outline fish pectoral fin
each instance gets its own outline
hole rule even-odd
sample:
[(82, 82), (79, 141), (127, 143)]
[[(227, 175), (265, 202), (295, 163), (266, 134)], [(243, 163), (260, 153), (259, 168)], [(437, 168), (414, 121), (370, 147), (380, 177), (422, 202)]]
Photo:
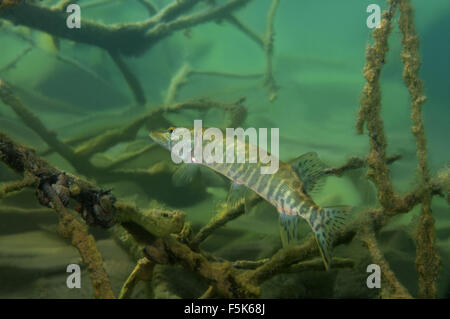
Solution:
[(230, 186), (230, 189), (228, 193), (227, 200), (227, 206), (230, 210), (231, 209), (235, 208), (241, 204), (246, 203), (246, 198), (250, 195), (250, 191), (245, 185), (233, 182), (232, 182)]
[(181, 164), (176, 170), (172, 176), (172, 181), (175, 186), (180, 187), (188, 185), (192, 183), (192, 182), (199, 172), (200, 165), (194, 164)]
[(326, 166), (318, 157), (317, 152), (310, 152), (302, 155), (290, 162), (292, 167), (299, 177), (303, 184), (303, 191), (310, 194), (313, 190), (318, 191), (324, 182), (324, 170)]

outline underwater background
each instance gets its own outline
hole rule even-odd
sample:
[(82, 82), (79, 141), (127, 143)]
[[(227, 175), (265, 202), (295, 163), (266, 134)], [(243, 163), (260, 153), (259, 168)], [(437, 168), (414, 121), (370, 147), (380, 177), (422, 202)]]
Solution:
[[(74, 149), (81, 162), (87, 160), (96, 170), (81, 171), (51, 147), (5, 103), (0, 101), (0, 131), (15, 141), (32, 148), (51, 165), (85, 179), (112, 193), (118, 199), (144, 209), (181, 210), (195, 234), (214, 217), (226, 201), (229, 184), (214, 176), (197, 176), (192, 185), (177, 187), (170, 178), (176, 169), (168, 152), (153, 143), (148, 136), (150, 130), (178, 126), (193, 126), (193, 119), (202, 119), (205, 126), (223, 126), (229, 117), (227, 108), (169, 110), (144, 121), (129, 134), (113, 135), (106, 148), (91, 141), (105, 133), (123, 128), (148, 114), (183, 102), (200, 99), (245, 107), (247, 113), (240, 126), (260, 128), (280, 128), (280, 159), (286, 162), (304, 153), (315, 152), (329, 167), (342, 165), (352, 156), (363, 158), (370, 152), (368, 134), (358, 135), (355, 125), (365, 80), (362, 71), (366, 61), (366, 46), (373, 42), (372, 31), (366, 25), (368, 4), (376, 3), (386, 10), (386, 1), (280, 0), (274, 16), (272, 73), (275, 86), (265, 85), (267, 56), (263, 46), (224, 17), (186, 28), (161, 39), (142, 53), (121, 56), (96, 46), (56, 37), (26, 26), (14, 26), (0, 8), (0, 78), (59, 140)], [(83, 264), (76, 248), (57, 232), (58, 216), (54, 210), (41, 205), (32, 186), (0, 198), (0, 298), (91, 298), (95, 294), (86, 267), (82, 266), (81, 289), (67, 289), (67, 264)], [(423, 109), (429, 168), (432, 176), (448, 170), (450, 150), (449, 146), (450, 2), (446, 0), (422, 1), (410, 1), (415, 10), (415, 26), (419, 37), (422, 62), (420, 76), (424, 82), (427, 99)], [(401, 158), (389, 165), (394, 189), (404, 195), (418, 184), (416, 145), (411, 129), (410, 97), (402, 78), (401, 41), (397, 11), (381, 76), (382, 112), (389, 154), (400, 154)], [(355, 239), (334, 249), (333, 256), (350, 260), (352, 264), (327, 271), (311, 269), (277, 274), (260, 284), (261, 298), (379, 298), (381, 289), (368, 289), (366, 266), (373, 263), (368, 250)], [(282, 247), (277, 210), (261, 200), (245, 213), (215, 230), (201, 245), (201, 251), (214, 256), (220, 261), (263, 260), (272, 256)], [(418, 296), (415, 231), (421, 210), (418, 204), (408, 213), (396, 215), (375, 235), (379, 248), (399, 282), (414, 297)], [(151, 282), (141, 281), (134, 289), (132, 298), (198, 298), (209, 288), (203, 277), (175, 263), (155, 265)], [(367, 169), (362, 167), (340, 177), (328, 176), (322, 190), (311, 197), (321, 206), (352, 205), (360, 211), (371, 207), (380, 208), (376, 188), (365, 176)], [(136, 254), (130, 253), (111, 230), (89, 226), (103, 259), (103, 265), (116, 296), (136, 265)], [(431, 207), (435, 223), (435, 242), (440, 259), (440, 271), (436, 283), (436, 298), (450, 298), (450, 217), (447, 199), (434, 195)], [(109, 24), (144, 21), (150, 16), (141, 1), (91, 1), (80, 1), (82, 18)], [(262, 37), (267, 27), (267, 15), (273, 1), (254, 0), (232, 12), (233, 16)], [(120, 68), (124, 64), (140, 84), (145, 102), (140, 104)], [(19, 180), (20, 176), (0, 162), (0, 184)], [(203, 1), (180, 15), (189, 15), (229, 1)], [(59, 1), (29, 1), (31, 5), (51, 6)], [(302, 227), (301, 241), (309, 240), (311, 233), (308, 227)], [(153, 0), (153, 4), (159, 11), (171, 1)], [(74, 206), (70, 206), (71, 214), (82, 221)]]

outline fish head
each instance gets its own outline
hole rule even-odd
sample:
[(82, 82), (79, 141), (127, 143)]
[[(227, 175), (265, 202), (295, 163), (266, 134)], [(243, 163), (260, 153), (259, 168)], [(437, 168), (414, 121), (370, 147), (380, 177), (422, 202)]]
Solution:
[(173, 137), (173, 134), (176, 128), (172, 127), (169, 128), (165, 130), (154, 131), (150, 132), (149, 136), (153, 139), (152, 140), (165, 148), (169, 150), (171, 150), (172, 141)]
[[(168, 150), (172, 153), (172, 159), (176, 158), (177, 160), (180, 158), (186, 162), (196, 162), (197, 150), (202, 152), (202, 148), (211, 142), (211, 137), (207, 138), (203, 138), (203, 134), (205, 133), (205, 129), (203, 128), (199, 131), (191, 127), (170, 127), (169, 129), (160, 131), (154, 131), (150, 133), (150, 137), (157, 143)], [(217, 132), (211, 136), (215, 137), (213, 140), (214, 142), (218, 135), (222, 138), (222, 134), (219, 130), (219, 135)]]
[(177, 144), (178, 141), (183, 141), (189, 145), (192, 149), (194, 146), (194, 139), (192, 138), (194, 134), (194, 128), (176, 127), (171, 127), (165, 130), (154, 131), (149, 134), (154, 141), (162, 146), (167, 149), (171, 151), (173, 146)]
[(171, 152), (172, 158), (176, 163), (180, 163), (180, 160), (185, 162), (189, 162), (193, 161), (193, 151), (195, 148), (194, 141), (191, 137), (192, 132), (193, 134), (193, 129), (190, 129), (182, 127), (174, 128), (176, 127), (170, 127), (169, 129), (160, 131), (154, 131), (150, 133), (150, 137), (157, 143)]

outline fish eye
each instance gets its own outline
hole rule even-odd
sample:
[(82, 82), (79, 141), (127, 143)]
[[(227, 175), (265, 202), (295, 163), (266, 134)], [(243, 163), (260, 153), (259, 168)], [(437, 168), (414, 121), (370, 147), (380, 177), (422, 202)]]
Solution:
[(175, 129), (174, 127), (170, 127), (168, 130), (168, 131), (171, 135)]

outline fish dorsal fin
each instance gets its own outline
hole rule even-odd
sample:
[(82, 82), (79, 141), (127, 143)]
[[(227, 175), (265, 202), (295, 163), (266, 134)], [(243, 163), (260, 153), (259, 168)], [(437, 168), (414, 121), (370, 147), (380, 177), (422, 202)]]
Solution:
[(172, 176), (172, 181), (175, 186), (179, 187), (186, 186), (192, 183), (192, 182), (198, 173), (199, 174), (200, 165), (196, 164), (181, 164), (176, 170)]
[(310, 193), (314, 190), (319, 190), (320, 186), (323, 186), (324, 169), (326, 168), (326, 165), (320, 161), (316, 152), (310, 152), (300, 156), (292, 161), (291, 160), (291, 165), (294, 170), (297, 174), (301, 181), (303, 185), (303, 189), (306, 193)]

